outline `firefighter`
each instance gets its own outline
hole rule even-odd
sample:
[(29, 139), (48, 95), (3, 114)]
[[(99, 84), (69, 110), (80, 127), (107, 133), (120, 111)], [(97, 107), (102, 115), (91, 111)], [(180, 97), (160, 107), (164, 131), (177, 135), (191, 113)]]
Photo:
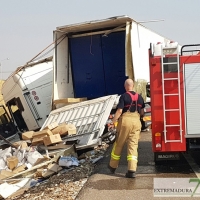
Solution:
[(140, 117), (143, 117), (144, 113), (144, 101), (141, 95), (138, 94), (133, 91), (134, 84), (132, 79), (127, 79), (124, 84), (124, 85), (126, 92), (120, 97), (116, 112), (113, 119), (111, 124), (111, 128), (115, 127), (114, 126), (114, 124), (118, 119), (117, 132), (116, 140), (115, 142), (112, 149), (110, 162), (108, 165), (108, 167), (111, 173), (115, 173), (115, 171), (118, 166), (121, 154), (122, 149), (126, 141), (127, 143), (127, 152), (128, 170), (125, 176), (128, 178), (135, 178), (135, 174), (137, 166), (138, 158), (138, 141), (140, 137), (141, 127)]

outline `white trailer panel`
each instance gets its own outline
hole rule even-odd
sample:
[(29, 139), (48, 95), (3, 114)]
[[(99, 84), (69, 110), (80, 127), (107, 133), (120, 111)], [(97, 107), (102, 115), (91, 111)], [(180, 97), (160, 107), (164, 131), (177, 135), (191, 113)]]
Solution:
[(134, 77), (136, 81), (139, 79), (143, 79), (147, 81), (148, 82), (150, 82), (149, 69), (149, 59), (148, 50), (150, 47), (150, 43), (151, 43), (155, 44), (159, 42), (164, 43), (168, 43), (170, 40), (156, 33), (137, 23), (132, 22), (131, 38), (132, 54), (133, 61)]
[(117, 97), (117, 95), (110, 95), (112, 96), (107, 96), (75, 104), (66, 106), (55, 110), (50, 113), (49, 116), (43, 125), (41, 129), (42, 130), (48, 125), (54, 122), (56, 122), (59, 124), (66, 123), (70, 123), (75, 125), (77, 129), (77, 133), (76, 135), (72, 135), (67, 137), (68, 140), (74, 139), (78, 139), (79, 141), (77, 148), (82, 148), (91, 146), (97, 144), (100, 138), (99, 137), (103, 134), (104, 128)]

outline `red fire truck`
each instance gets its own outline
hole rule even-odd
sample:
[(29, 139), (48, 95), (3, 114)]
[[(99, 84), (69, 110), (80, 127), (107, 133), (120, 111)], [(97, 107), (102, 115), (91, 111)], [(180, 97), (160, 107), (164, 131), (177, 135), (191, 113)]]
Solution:
[(186, 45), (181, 47), (176, 43), (172, 42), (168, 44), (161, 44), (151, 45), (149, 51), (150, 79), (151, 105), (152, 135), (152, 146), (155, 157), (155, 161), (166, 160), (175, 160), (179, 159), (180, 152), (184, 152), (192, 148), (198, 147), (200, 139), (200, 121), (199, 117), (200, 109), (199, 105), (200, 101), (200, 45)]

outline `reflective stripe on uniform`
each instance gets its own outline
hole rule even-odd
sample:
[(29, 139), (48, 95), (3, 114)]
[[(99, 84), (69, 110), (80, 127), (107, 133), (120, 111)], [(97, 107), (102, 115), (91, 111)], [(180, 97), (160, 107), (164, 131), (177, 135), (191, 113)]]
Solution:
[(128, 161), (132, 160), (136, 160), (137, 162), (137, 156), (129, 155), (128, 154), (127, 159)]
[(120, 160), (120, 158), (121, 156), (114, 154), (115, 149), (116, 145), (116, 142), (115, 142), (111, 153), (111, 157), (115, 160)]
[(111, 157), (115, 160), (120, 160), (120, 156), (116, 155), (113, 153), (111, 153)]

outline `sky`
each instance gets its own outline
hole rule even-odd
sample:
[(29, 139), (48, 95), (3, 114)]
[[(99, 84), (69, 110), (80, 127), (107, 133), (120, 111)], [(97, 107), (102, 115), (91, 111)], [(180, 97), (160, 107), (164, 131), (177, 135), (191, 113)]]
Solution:
[[(24, 65), (35, 56), (50, 44), (53, 42), (53, 31), (56, 27), (93, 20), (103, 19), (115, 16), (127, 15), (135, 20), (139, 22), (147, 22), (142, 25), (174, 41), (178, 41), (181, 45), (188, 44), (200, 43), (200, 25), (199, 27), (200, 13), (199, 9), (200, 5), (200, 0), (139, 0), (141, 1), (133, 0), (56, 0), (0, 0), (0, 79), (5, 79), (18, 67)], [(148, 22), (152, 20), (159, 20), (156, 22)]]

